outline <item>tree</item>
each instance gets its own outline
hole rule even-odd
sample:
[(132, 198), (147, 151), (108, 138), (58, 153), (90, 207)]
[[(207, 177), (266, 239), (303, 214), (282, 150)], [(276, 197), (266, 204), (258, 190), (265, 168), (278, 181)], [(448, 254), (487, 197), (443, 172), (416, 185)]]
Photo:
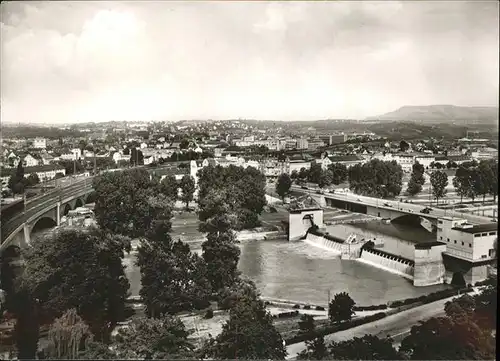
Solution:
[(14, 329), (14, 338), (16, 345), (18, 355), (18, 359), (35, 359), (37, 354), (39, 337), (39, 309), (38, 304), (33, 294), (29, 289), (23, 287), (13, 296), (14, 302), (10, 302), (10, 309), (16, 317), (16, 323)]
[(24, 193), (24, 190), (26, 185), (26, 181), (24, 177), (24, 169), (22, 164), (22, 160), (20, 160), (17, 167), (15, 172), (11, 175), (8, 181), (8, 186), (12, 191), (15, 194), (20, 194)]
[(130, 163), (133, 167), (134, 166), (144, 165), (144, 158), (143, 154), (141, 150), (134, 147), (135, 148), (131, 148), (130, 153)]
[(175, 202), (177, 200), (178, 196), (178, 191), (179, 185), (174, 175), (168, 175), (160, 182), (159, 187), (159, 192), (167, 197), (171, 199)]
[(409, 148), (410, 147), (409, 143), (404, 140), (401, 140), (400, 143), (399, 147), (401, 152), (406, 152)]
[(321, 165), (317, 163), (315, 163), (311, 165), (311, 166), (308, 173), (308, 181), (312, 183), (318, 184), (320, 181), (321, 176), (323, 172)]
[(98, 229), (81, 230), (69, 229), (63, 229), (42, 239), (33, 241), (25, 256), (26, 265), (23, 275), (22, 283), (26, 289), (31, 291), (34, 298), (38, 299), (45, 319), (50, 322), (61, 316), (66, 311), (74, 307), (78, 314), (89, 326), (94, 336), (97, 341), (108, 342), (111, 331), (118, 322), (123, 320), (126, 314), (125, 302), (129, 286), (122, 263), (124, 255), (124, 250), (130, 250), (130, 242), (123, 237), (107, 234)]
[(38, 173), (32, 173), (28, 176), (27, 181), (27, 185), (29, 186), (33, 186), (38, 184), (39, 182), (40, 184), (40, 180), (37, 174)]
[(293, 180), (297, 180), (299, 178), (299, 174), (297, 170), (293, 170), (290, 176), (290, 178)]
[(407, 190), (408, 194), (412, 196), (413, 196), (421, 192), (422, 190), (422, 185), (417, 181), (416, 176), (415, 177), (413, 172), (408, 183)]
[(486, 195), (491, 192), (491, 185), (493, 180), (495, 176), (492, 169), (489, 163), (481, 161), (475, 171), (473, 176), (474, 180), (473, 186), (476, 194), (483, 196), (483, 203), (484, 205)]
[(345, 292), (337, 293), (332, 300), (329, 305), (329, 312), (328, 310), (330, 321), (338, 323), (344, 321), (350, 321), (354, 312), (353, 307), (354, 309), (355, 304), (354, 300)]
[(447, 192), (446, 187), (448, 184), (448, 178), (445, 172), (443, 171), (433, 171), (430, 176), (430, 181), (434, 198), (436, 198), (436, 203), (438, 203), (439, 199), (444, 197), (445, 196)]
[(266, 310), (264, 303), (259, 299), (257, 294), (248, 294), (239, 299), (235, 306), (230, 311), (230, 318), (223, 326), (222, 331), (216, 338), (210, 348), (207, 350), (208, 356), (218, 359), (269, 359), (284, 360), (286, 356), (286, 349), (280, 335), (273, 325), (273, 321), (271, 316)]
[(446, 317), (439, 317), (430, 319), (412, 327), (410, 335), (403, 339), (399, 351), (405, 353), (411, 360), (426, 360), (449, 359), (453, 360), (490, 359), (494, 359), (495, 355), (495, 341), (490, 332), (482, 330), (468, 317), (457, 319)]
[(393, 342), (391, 338), (380, 339), (376, 336), (370, 335), (366, 335), (360, 338), (356, 337), (347, 341), (339, 342), (334, 342), (329, 346), (330, 356), (331, 359), (340, 360), (393, 360), (402, 359), (402, 355), (393, 347)]
[(489, 330), (496, 329), (497, 319), (497, 277), (493, 277), (489, 279), (489, 283), (483, 291), (479, 294), (474, 297), (475, 308), (474, 311), (474, 318), (476, 322), (482, 329)]
[(49, 328), (48, 336), (49, 342), (48, 352), (46, 356), (51, 359), (78, 359), (80, 352), (84, 350), (88, 344), (92, 339), (92, 334), (88, 326), (78, 315), (76, 309), (73, 308), (65, 312), (61, 317), (56, 319)]
[(193, 178), (189, 175), (184, 175), (180, 182), (180, 187), (182, 192), (181, 199), (186, 205), (186, 209), (189, 209), (189, 202), (193, 200), (193, 198), (195, 190), (195, 182)]
[(489, 165), (491, 172), (491, 177), (488, 182), (489, 186), (489, 194), (493, 195), (493, 200), (495, 203), (498, 192), (498, 161), (496, 160), (489, 160), (491, 161), (487, 161)]
[(466, 294), (458, 298), (456, 298), (451, 301), (446, 302), (444, 310), (447, 316), (453, 319), (458, 319), (466, 317), (472, 317), (475, 307), (475, 301), (473, 297), (467, 294)]
[(91, 360), (114, 360), (118, 358), (115, 352), (111, 350), (109, 346), (105, 344), (100, 342), (91, 341), (86, 344), (85, 349), (79, 351), (78, 359)]
[(322, 170), (321, 174), (318, 181), (318, 186), (321, 188), (323, 188), (330, 185), (332, 182), (333, 175), (331, 171), (329, 170)]
[(455, 176), (452, 182), (456, 192), (461, 198), (460, 202), (462, 203), (463, 197), (467, 197), (471, 194), (472, 183), (471, 172), (468, 168), (460, 167), (456, 171)]
[(148, 200), (158, 187), (152, 187), (149, 174), (145, 169), (132, 169), (124, 171), (105, 173), (93, 179), (93, 184), (96, 194), (96, 202), (94, 211), (97, 222), (102, 229), (106, 229), (113, 233), (136, 236), (143, 236), (149, 228), (152, 220), (149, 213), (149, 207)]
[(116, 349), (118, 358), (123, 359), (142, 359), (146, 360), (155, 359), (187, 359), (193, 357), (193, 345), (189, 342), (187, 338), (189, 334), (186, 330), (184, 324), (179, 318), (173, 317), (165, 317), (160, 319), (154, 318), (139, 318), (132, 320), (128, 327), (119, 329), (116, 339)]
[(329, 165), (328, 169), (331, 171), (332, 175), (332, 183), (336, 185), (338, 185), (346, 181), (348, 177), (348, 171), (346, 165), (345, 165), (341, 163), (333, 163)]
[(190, 145), (190, 143), (189, 139), (184, 138), (184, 140), (183, 138), (179, 145), (179, 149), (188, 149)]
[(384, 198), (392, 198), (400, 194), (402, 187), (402, 182), (403, 172), (401, 166), (394, 161), (388, 162), (375, 159), (363, 164), (357, 164), (349, 168), (349, 188), (355, 192), (355, 193)]
[(285, 196), (288, 194), (292, 184), (292, 181), (290, 177), (286, 173), (282, 173), (278, 178), (276, 185), (276, 191), (278, 194), (282, 199), (284, 201)]
[[(309, 340), (305, 341), (306, 345), (306, 349), (299, 354), (297, 358), (300, 360), (304, 360), (308, 359), (315, 360), (320, 360), (328, 357), (328, 352), (324, 340), (324, 336), (319, 336)], [(313, 316), (304, 314), (299, 322), (299, 334), (307, 334), (312, 335), (315, 330), (315, 325)]]

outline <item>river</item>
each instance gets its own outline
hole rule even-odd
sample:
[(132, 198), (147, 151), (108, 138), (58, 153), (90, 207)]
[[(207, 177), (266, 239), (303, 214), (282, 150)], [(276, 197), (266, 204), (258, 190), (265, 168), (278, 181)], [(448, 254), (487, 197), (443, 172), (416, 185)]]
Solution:
[[(414, 287), (411, 282), (401, 277), (356, 261), (342, 260), (335, 254), (302, 242), (279, 241), (245, 241), (240, 244), (241, 253), (239, 265), (241, 272), (255, 282), (262, 296), (318, 304), (327, 304), (328, 290), (333, 294), (344, 291), (348, 292), (358, 305), (368, 305), (384, 303), (388, 301), (423, 295), (447, 287), (443, 285), (424, 287)], [(362, 234), (366, 238), (382, 238), (384, 242), (383, 248), (411, 259), (412, 242), (434, 240), (435, 236), (420, 228), (389, 224), (362, 224), (335, 226), (329, 229), (329, 233), (341, 235), (351, 232)], [(134, 264), (135, 256), (132, 252), (125, 260), (127, 275), (131, 282), (131, 295), (138, 295), (140, 287), (140, 271)], [(189, 242), (192, 251), (201, 252), (201, 242)]]

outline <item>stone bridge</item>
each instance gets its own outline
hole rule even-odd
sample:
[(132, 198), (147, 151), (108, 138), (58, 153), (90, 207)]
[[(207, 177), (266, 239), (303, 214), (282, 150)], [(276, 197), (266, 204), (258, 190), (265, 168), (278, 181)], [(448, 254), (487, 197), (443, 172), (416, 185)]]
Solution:
[(51, 228), (60, 224), (61, 217), (67, 214), (69, 211), (86, 204), (93, 189), (91, 181), (87, 180), (62, 189), (59, 189), (44, 195), (26, 204), (26, 210), (16, 215), (4, 223), (2, 221), (2, 233), (0, 249), (1, 254), (8, 248), (12, 246), (23, 247), (30, 243), (32, 233), (48, 228)]

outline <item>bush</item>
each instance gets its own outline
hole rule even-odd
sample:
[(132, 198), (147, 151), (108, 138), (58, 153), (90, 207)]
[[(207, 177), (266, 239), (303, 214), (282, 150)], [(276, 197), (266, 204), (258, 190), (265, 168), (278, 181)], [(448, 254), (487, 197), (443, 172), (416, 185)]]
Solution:
[(311, 306), (309, 305), (304, 305), (303, 308), (305, 310), (310, 310), (311, 308)]
[(211, 308), (207, 310), (204, 317), (205, 319), (209, 319), (213, 318), (214, 314), (213, 310)]
[(318, 311), (325, 311), (325, 308), (321, 306), (317, 306), (314, 308)]
[(276, 208), (271, 206), (269, 209), (269, 212), (272, 213), (277, 213), (277, 209)]
[(384, 310), (388, 308), (387, 304), (380, 304), (380, 305), (362, 306), (354, 306), (353, 309), (355, 311), (365, 311), (380, 310)]
[(278, 318), (288, 318), (298, 316), (299, 312), (300, 311), (292, 311), (288, 312), (284, 312), (280, 313), (278, 315), (274, 315)]
[(310, 340), (323, 336), (355, 327), (378, 320), (386, 317), (388, 315), (384, 312), (381, 312), (362, 318), (355, 319), (338, 324), (329, 324), (328, 326), (321, 328), (317, 328), (314, 332), (305, 334), (299, 334), (291, 337), (287, 339), (285, 339), (286, 345), (289, 345)]
[(298, 304), (296, 304), (292, 307), (295, 309), (300, 309), (300, 305)]

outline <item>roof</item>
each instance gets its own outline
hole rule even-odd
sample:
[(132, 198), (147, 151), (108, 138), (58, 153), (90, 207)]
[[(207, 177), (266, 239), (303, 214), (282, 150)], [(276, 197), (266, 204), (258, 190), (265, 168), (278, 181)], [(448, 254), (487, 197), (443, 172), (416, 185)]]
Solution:
[[(42, 165), (38, 166), (30, 167), (25, 167), (24, 170), (25, 175), (42, 172), (59, 171), (64, 170), (64, 167), (57, 165)], [(16, 171), (17, 167), (13, 167), (15, 168), (2, 168), (0, 169), (0, 173), (1, 177), (9, 176), (14, 172)]]
[(341, 156), (333, 156), (327, 157), (333, 162), (340, 162), (357, 161), (361, 161), (364, 159), (356, 155), (343, 155)]
[(495, 221), (494, 223), (488, 223), (476, 225), (474, 225), (471, 227), (463, 228), (464, 225), (451, 228), (454, 230), (457, 230), (466, 233), (473, 234), (477, 233), (486, 232), (497, 231), (498, 229), (498, 225)]
[(421, 242), (414, 245), (415, 249), (428, 249), (435, 246), (439, 246), (446, 245), (445, 243), (436, 241), (431, 241), (427, 242)]

